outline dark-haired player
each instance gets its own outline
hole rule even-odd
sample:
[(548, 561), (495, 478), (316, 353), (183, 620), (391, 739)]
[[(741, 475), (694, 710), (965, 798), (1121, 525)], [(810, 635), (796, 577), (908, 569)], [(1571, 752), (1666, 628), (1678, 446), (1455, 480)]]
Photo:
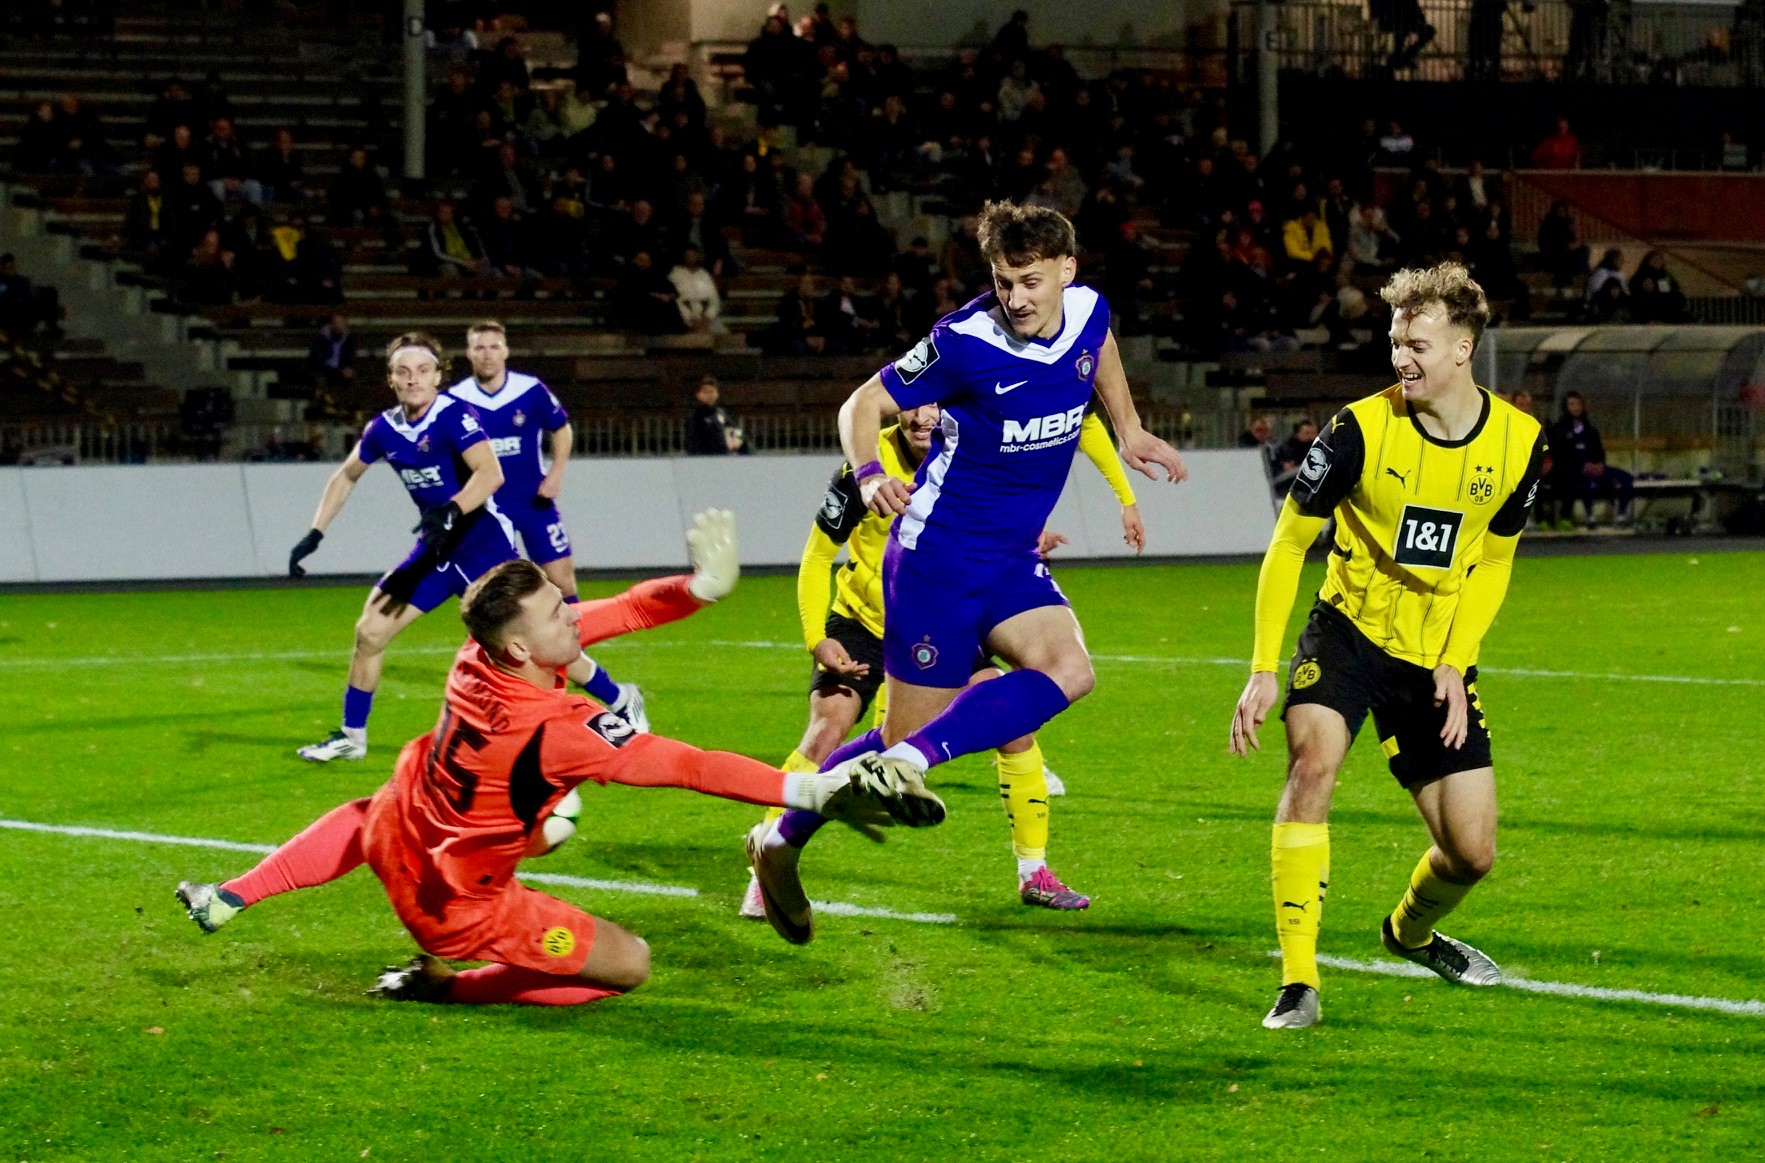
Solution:
[[(686, 788), (748, 803), (812, 807), (860, 826), (936, 824), (944, 809), (905, 765), (870, 754), (827, 773), (785, 773), (753, 759), (634, 732), (624, 720), (566, 689), (563, 673), (592, 641), (678, 619), (728, 594), (739, 574), (732, 518), (716, 510), (699, 516), (689, 536), (694, 574), (642, 583), (616, 598), (571, 605), (533, 562), (503, 562), (472, 585), (461, 600), (461, 616), (472, 635), (455, 656), (438, 725), (402, 749), (392, 779), (373, 796), (336, 807), (246, 874), (222, 884), (182, 882), (176, 896), (200, 927), (211, 934), (245, 908), (276, 894), (329, 882), (366, 862), (424, 955), (384, 973), (372, 992), (394, 1000), (577, 1005), (629, 991), (649, 977), (648, 943), (624, 929), (518, 882), (515, 868), (535, 847), (553, 810), (586, 782)], [(492, 962), (458, 974), (438, 958)]]
[[(1037, 552), (1038, 539), (1066, 481), (1093, 391), (1109, 413), (1126, 463), (1157, 480), (1156, 465), (1173, 482), (1187, 475), (1180, 454), (1141, 426), (1109, 324), (1109, 306), (1095, 290), (1076, 285), (1076, 243), (1071, 222), (1052, 209), (998, 202), (983, 208), (979, 243), (992, 271), (993, 289), (938, 322), (927, 339), (862, 385), (840, 410), (842, 444), (866, 508), (895, 520), (883, 558), (883, 657), (888, 699), (884, 725), (833, 752), (828, 763), (881, 746), (919, 770), (1031, 735), (1093, 686), (1093, 673), (1077, 619)], [(748, 850), (774, 928), (789, 941), (808, 941), (813, 919), (796, 870), (800, 851), (820, 823), (812, 813), (792, 812), (749, 835)], [(896, 414), (932, 403), (943, 407), (939, 430), (911, 485), (886, 472), (879, 457), (881, 430)], [(975, 658), (995, 654), (1014, 669), (998, 678), (968, 686)]]
[(1233, 718), (1230, 749), (1241, 756), (1260, 746), (1256, 733), (1277, 699), (1276, 665), (1306, 551), (1332, 514), (1337, 526), (1326, 579), (1292, 658), (1285, 714), (1289, 768), (1272, 835), (1273, 890), (1283, 970), (1280, 996), (1262, 1024), (1270, 1028), (1301, 1028), (1320, 1016), (1316, 943), (1329, 866), (1328, 812), (1337, 772), (1369, 711), (1392, 774), (1411, 795), (1434, 841), (1413, 872), (1408, 890), (1381, 928), (1385, 949), (1464, 985), (1496, 985), (1501, 971), (1488, 956), (1433, 929), (1489, 870), (1495, 855), (1496, 798), (1489, 735), (1476, 685), (1478, 650), (1506, 594), (1517, 541), (1535, 497), (1546, 445), (1537, 421), (1474, 384), (1470, 360), (1490, 312), (1483, 292), (1460, 265), (1399, 271), (1381, 294), (1392, 307), (1391, 358), (1401, 382), (1341, 410), (1301, 464), (1263, 563), (1258, 585), (1252, 671)]
[[(567, 413), (550, 389), (535, 376), (509, 370), (506, 330), (500, 322), (487, 319), (473, 322), (466, 331), (467, 353), (473, 373), (448, 388), (449, 395), (473, 406), (504, 473), (504, 482), (495, 495), (496, 505), (514, 528), (525, 556), (537, 564), (570, 603), (578, 600), (572, 545), (557, 504), (573, 445), (573, 430)], [(642, 693), (634, 683), (617, 683), (595, 660), (584, 662), (583, 686), (592, 696), (644, 732), (649, 729)]]
[(384, 459), (397, 474), (419, 510), (418, 541), (402, 563), (375, 583), (357, 623), (340, 728), (316, 744), (300, 748), (298, 754), (309, 761), (358, 760), (366, 756), (368, 720), (386, 646), (407, 626), (450, 596), (456, 596), (492, 566), (514, 557), (513, 530), (492, 499), (503, 482), (503, 472), (473, 407), (441, 392), (441, 347), (425, 333), (411, 332), (394, 339), (387, 347), (388, 382), (399, 403), (371, 420), (350, 455), (329, 478), (309, 531), (290, 552), (290, 576), (304, 576), (301, 561), (317, 550), (328, 527), (344, 507), (357, 482), (374, 462)]

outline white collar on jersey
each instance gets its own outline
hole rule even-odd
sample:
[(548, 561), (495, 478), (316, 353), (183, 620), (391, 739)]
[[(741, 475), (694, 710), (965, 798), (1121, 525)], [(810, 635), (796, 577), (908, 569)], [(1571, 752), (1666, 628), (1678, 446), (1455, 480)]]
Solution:
[(397, 405), (383, 413), (383, 417), (393, 429), (410, 440), (415, 440), (448, 408), (453, 406), (455, 401), (444, 392), (438, 395), (424, 415), (416, 424), (412, 425), (405, 419), (402, 406)]
[(949, 326), (950, 331), (983, 341), (1016, 357), (1050, 365), (1066, 355), (1090, 320), (1101, 299), (1096, 291), (1088, 287), (1073, 285), (1063, 291), (1063, 325), (1061, 333), (1052, 341), (1021, 341), (1003, 327), (986, 311), (977, 310)]
[(469, 376), (449, 388), (448, 392), (481, 410), (498, 410), (514, 401), (540, 382), (537, 377), (509, 370), (505, 374), (503, 387), (493, 394), (485, 392), (478, 384), (474, 377)]

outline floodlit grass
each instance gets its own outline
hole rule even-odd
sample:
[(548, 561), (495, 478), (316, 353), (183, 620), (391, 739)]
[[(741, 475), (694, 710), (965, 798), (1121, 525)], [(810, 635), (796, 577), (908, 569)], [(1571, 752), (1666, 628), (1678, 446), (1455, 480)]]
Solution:
[[(1071, 789), (1053, 804), (1055, 870), (1096, 901), (1088, 913), (1061, 915), (1019, 907), (993, 770), (976, 756), (934, 773), (953, 813), (944, 827), (875, 846), (830, 830), (804, 858), (812, 896), (904, 911), (954, 912), (955, 925), (824, 916), (816, 943), (800, 950), (734, 915), (745, 877), (738, 840), (756, 811), (681, 791), (591, 788), (579, 837), (537, 866), (548, 872), (694, 886), (698, 899), (556, 889), (652, 941), (655, 979), (628, 998), (579, 1010), (397, 1006), (362, 996), (378, 968), (412, 951), (369, 873), (255, 907), (216, 936), (202, 937), (171, 898), (178, 878), (218, 879), (249, 867), (250, 854), (0, 830), (0, 1159), (645, 1159), (1740, 1158), (1765, 1143), (1765, 1019), (1326, 971), (1323, 1026), (1294, 1036), (1258, 1027), (1275, 991), (1267, 830), (1283, 767), (1278, 724), (1250, 762), (1225, 756), (1226, 726), (1248, 655), (1253, 566), (1073, 568), (1060, 573), (1098, 656), (1099, 688), (1043, 734), (1049, 760)], [(1765, 619), (1757, 594), (1761, 554), (1524, 559), (1484, 657), (1502, 808), (1501, 859), (1448, 927), (1531, 979), (1737, 999), (1761, 997), (1757, 926), (1765, 901), (1765, 783), (1759, 774)], [(305, 766), (292, 753), (335, 725), (358, 590), (318, 589), (0, 597), (0, 817), (272, 843), (385, 779), (400, 743), (433, 725), (445, 664), (461, 632), (450, 608), (420, 623), (391, 649), (366, 763)], [(615, 676), (645, 684), (656, 731), (779, 760), (802, 730), (806, 673), (788, 578), (757, 578), (699, 617), (597, 650)], [(1366, 960), (1427, 836), (1368, 737), (1351, 754), (1337, 799), (1323, 952)], [(1748, 682), (1685, 684), (1592, 675), (1700, 677)]]

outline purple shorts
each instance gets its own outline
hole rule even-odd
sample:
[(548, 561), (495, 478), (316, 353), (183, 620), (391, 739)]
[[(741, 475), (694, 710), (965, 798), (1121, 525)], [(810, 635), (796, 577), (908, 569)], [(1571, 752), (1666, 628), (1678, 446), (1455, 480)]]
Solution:
[(966, 687), (978, 659), (987, 656), (986, 640), (994, 627), (1023, 612), (1047, 606), (1070, 605), (1043, 561), (1032, 551), (1000, 559), (978, 560), (940, 556), (925, 550), (907, 550), (891, 537), (884, 557), (883, 574), (885, 620), (883, 649), (886, 674), (913, 685), (946, 688)]
[[(438, 565), (419, 582), (409, 605), (423, 614), (433, 610), (449, 597), (460, 597), (472, 582), (495, 566), (518, 557), (503, 525), (491, 514), (485, 514), (455, 550), (450, 561)], [(412, 561), (424, 552), (420, 541), (394, 570)]]
[(555, 502), (536, 495), (523, 501), (498, 502), (499, 507), (519, 534), (524, 555), (535, 564), (543, 564), (573, 556), (572, 545)]

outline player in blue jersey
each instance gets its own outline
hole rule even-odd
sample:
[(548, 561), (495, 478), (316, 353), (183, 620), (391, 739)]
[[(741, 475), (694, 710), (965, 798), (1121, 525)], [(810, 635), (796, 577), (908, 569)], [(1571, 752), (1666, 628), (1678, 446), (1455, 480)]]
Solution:
[(386, 647), (405, 627), (452, 595), (457, 596), (490, 567), (516, 556), (512, 528), (492, 499), (504, 475), (474, 408), (441, 392), (441, 348), (435, 340), (417, 331), (394, 339), (387, 349), (388, 381), (399, 403), (369, 421), (356, 448), (328, 480), (310, 529), (289, 555), (290, 576), (304, 576), (301, 561), (316, 551), (328, 526), (343, 508), (358, 481), (372, 463), (383, 459), (396, 471), (419, 511), (418, 541), (402, 563), (377, 581), (357, 622), (341, 728), (320, 742), (298, 750), (301, 757), (315, 762), (364, 758), (367, 744), (366, 726)]
[[(448, 388), (448, 393), (474, 407), (503, 471), (504, 482), (495, 495), (496, 505), (515, 527), (525, 557), (537, 564), (570, 604), (579, 601), (572, 546), (557, 504), (573, 445), (573, 432), (567, 412), (547, 386), (535, 376), (508, 370), (509, 350), (504, 326), (495, 320), (479, 320), (468, 327), (465, 340), (473, 374)], [(634, 683), (616, 683), (595, 660), (588, 660), (584, 690), (643, 733), (649, 730), (642, 694)]]
[[(1037, 551), (1038, 539), (1066, 481), (1093, 390), (1110, 415), (1125, 463), (1154, 479), (1182, 480), (1188, 475), (1178, 452), (1142, 428), (1110, 327), (1108, 305), (1096, 291), (1076, 284), (1076, 240), (1071, 222), (1052, 209), (996, 202), (983, 209), (979, 241), (993, 273), (993, 289), (938, 322), (927, 339), (861, 386), (840, 410), (842, 443), (867, 508), (896, 519), (884, 557), (884, 663), (888, 703), (884, 725), (831, 753), (829, 764), (878, 748), (921, 769), (1030, 735), (1091, 689), (1095, 680), (1078, 622)], [(812, 813), (792, 811), (747, 843), (769, 919), (784, 938), (800, 943), (812, 934), (812, 915), (796, 869), (801, 848), (823, 821)], [(878, 437), (888, 417), (931, 403), (942, 405), (940, 428), (911, 485), (889, 475), (880, 464)], [(999, 678), (968, 686), (975, 660), (991, 653), (1014, 668)]]

